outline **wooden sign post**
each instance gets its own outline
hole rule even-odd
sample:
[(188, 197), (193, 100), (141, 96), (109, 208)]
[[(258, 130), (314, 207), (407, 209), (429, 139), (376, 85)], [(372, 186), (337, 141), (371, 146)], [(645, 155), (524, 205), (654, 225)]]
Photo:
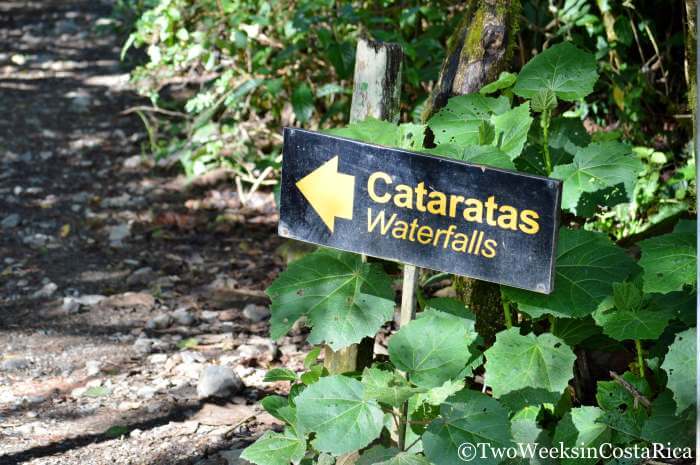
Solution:
[(520, 288), (547, 294), (552, 292), (561, 194), (561, 181), (554, 179), (481, 166), (297, 129), (285, 129), (279, 234), (285, 237)]

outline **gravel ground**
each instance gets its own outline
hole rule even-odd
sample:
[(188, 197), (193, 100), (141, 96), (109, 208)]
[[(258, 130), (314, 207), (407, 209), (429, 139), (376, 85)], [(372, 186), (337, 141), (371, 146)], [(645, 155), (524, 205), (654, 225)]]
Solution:
[(261, 193), (242, 203), (223, 172), (188, 185), (172, 167), (154, 166), (140, 151), (147, 138), (137, 117), (123, 111), (142, 102), (129, 88), (127, 71), (119, 63), (120, 42), (100, 18), (108, 17), (112, 5), (105, 1), (5, 1), (0, 4), (0, 101), (6, 117), (0, 118), (0, 464), (238, 464), (240, 449), (278, 422), (255, 406), (267, 393), (284, 393), (284, 386), (261, 382), (269, 366), (300, 367), (305, 336), (296, 332), (275, 343), (268, 338), (268, 302), (263, 291), (281, 267), (274, 203), (271, 193)]

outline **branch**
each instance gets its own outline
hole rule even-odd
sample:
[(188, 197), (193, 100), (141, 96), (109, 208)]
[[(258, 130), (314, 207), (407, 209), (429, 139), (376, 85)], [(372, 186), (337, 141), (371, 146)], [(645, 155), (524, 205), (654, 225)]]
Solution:
[(619, 384), (634, 397), (635, 401), (635, 407), (638, 402), (647, 408), (651, 408), (651, 402), (643, 395), (632, 385), (614, 371), (610, 371), (609, 373), (614, 380)]

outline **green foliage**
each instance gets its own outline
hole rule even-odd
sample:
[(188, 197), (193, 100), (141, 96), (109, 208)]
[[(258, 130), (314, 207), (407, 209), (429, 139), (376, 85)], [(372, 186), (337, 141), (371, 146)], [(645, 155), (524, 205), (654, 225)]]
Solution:
[(496, 335), (496, 341), (492, 347), (485, 352), (487, 361), (485, 365), (486, 375), (486, 383), (492, 388), (493, 396), (498, 398), (513, 391), (524, 389), (542, 389), (548, 392), (562, 393), (573, 376), (573, 365), (576, 358), (573, 352), (563, 341), (550, 334), (544, 334), (537, 336), (530, 334), (524, 336), (519, 334), (519, 328), (512, 328), (501, 332)]
[(411, 322), (400, 330), (390, 339), (388, 348), (390, 359), (398, 369), (406, 372), (413, 383), (419, 386), (428, 388), (436, 387), (453, 378), (463, 370), (472, 357), (468, 347), (477, 337), (473, 322), (445, 313), (430, 309), (421, 313), (419, 318)]
[(661, 367), (666, 372), (668, 379), (668, 387), (673, 393), (673, 397), (677, 407), (676, 413), (680, 414), (689, 407), (695, 404), (696, 398), (696, 368), (697, 362), (696, 329), (691, 328), (676, 335), (675, 339), (669, 350)]
[(318, 251), (294, 262), (268, 289), (272, 304), (271, 333), (273, 338), (278, 338), (285, 334), (300, 317), (306, 316), (313, 329), (308, 339), (314, 343), (327, 343), (335, 350), (360, 341), (362, 337), (374, 335), (385, 321), (390, 319), (394, 310), (393, 292), (389, 278), (378, 265), (364, 263), (359, 255)]
[[(317, 347), (306, 357), (304, 374), (273, 368), (266, 378), (291, 382), (290, 397), (269, 396), (262, 407), (286, 424), (285, 432), (261, 437), (246, 458), (260, 465), (298, 461), (303, 442), (308, 460), (330, 465), (333, 456), (360, 451), (359, 464), (445, 465), (457, 463), (459, 446), (465, 442), (501, 447), (518, 442), (538, 442), (541, 446), (596, 447), (607, 441), (617, 446), (647, 446), (654, 441), (682, 446), (692, 444), (695, 397), (695, 221), (680, 221), (672, 233), (639, 240), (634, 236), (673, 219), (673, 215), (651, 219), (639, 196), (649, 195), (649, 182), (671, 158), (631, 146), (619, 133), (588, 133), (580, 117), (600, 71), (598, 58), (569, 43), (552, 46), (525, 65), (518, 75), (505, 73), (477, 94), (455, 97), (424, 124), (398, 124), (369, 120), (327, 131), (338, 136), (562, 179), (564, 219), (558, 238), (554, 292), (548, 295), (501, 286), (501, 294), (508, 310), (517, 311), (516, 326), (499, 331), (494, 342), (485, 342), (475, 331), (480, 315), (453, 298), (429, 299), (428, 284), (440, 278), (425, 279), (417, 318), (396, 331), (390, 322), (394, 309), (394, 292), (381, 261), (369, 263), (352, 254), (320, 250), (292, 263), (267, 290), (272, 300), (272, 337), (281, 337), (303, 316), (311, 327), (309, 342), (340, 348), (381, 330), (389, 332), (387, 353), (361, 372), (330, 375), (317, 361), (320, 351)], [(607, 378), (612, 366), (596, 366), (596, 379), (584, 379), (582, 372), (590, 349), (626, 360), (633, 345), (637, 356), (620, 380)], [(607, 233), (639, 244), (640, 260), (623, 242), (615, 244)], [(570, 24), (584, 2), (568, 2), (572, 17), (561, 15), (557, 19)], [(596, 459), (574, 458), (559, 460), (563, 464), (594, 464)], [(634, 211), (635, 219), (621, 226), (622, 210)], [(519, 457), (506, 463), (553, 463)], [(490, 457), (478, 462), (498, 464), (502, 460)], [(587, 388), (595, 389), (595, 403)]]
[(286, 427), (283, 433), (279, 433), (268, 431), (251, 446), (245, 449), (240, 457), (254, 463), (264, 463), (268, 465), (286, 465), (290, 463), (297, 465), (303, 459), (306, 448), (306, 442), (304, 438), (292, 428)]
[(663, 332), (669, 321), (673, 317), (673, 313), (664, 308), (655, 308), (652, 302), (647, 303), (642, 301), (643, 294), (633, 283), (613, 283), (614, 307), (609, 309), (603, 308), (597, 310), (593, 315), (596, 322), (607, 336), (620, 341), (637, 339), (642, 340), (653, 340), (658, 338)]
[(338, 455), (356, 450), (366, 446), (379, 435), (383, 426), (383, 414), (376, 400), (366, 400), (362, 383), (349, 377), (335, 375), (323, 378), (306, 389), (296, 400), (298, 421), (303, 430), (315, 433), (314, 447), (320, 451)]
[(686, 284), (696, 289), (697, 250), (696, 241), (695, 222), (692, 222), (692, 231), (674, 231), (673, 233), (655, 237), (640, 242), (642, 256), (639, 263), (644, 270), (644, 292), (650, 292), (667, 293), (682, 290)]
[(596, 192), (622, 183), (629, 195), (632, 194), (637, 175), (641, 168), (641, 163), (626, 146), (617, 142), (604, 142), (602, 143), (594, 143), (577, 152), (572, 163), (558, 166), (552, 171), (552, 177), (564, 180), (564, 189), (562, 201), (562, 207), (576, 214), (579, 202), (582, 194)]
[(612, 295), (612, 284), (624, 280), (635, 268), (634, 262), (622, 248), (616, 246), (602, 234), (580, 230), (576, 231), (563, 228), (560, 231), (557, 252), (555, 285), (553, 293), (547, 296), (528, 291), (511, 288), (504, 288), (503, 293), (510, 300), (518, 303), (520, 310), (534, 317), (546, 314), (564, 317), (573, 317), (580, 318), (590, 314), (602, 303), (605, 298)]
[[(458, 456), (458, 447), (464, 443), (487, 443), (494, 447), (508, 447), (511, 443), (510, 423), (507, 411), (494, 399), (472, 390), (463, 390), (448, 398), (440, 407), (440, 417), (431, 422), (423, 436), (423, 445), (426, 457), (435, 465), (446, 465), (453, 464)], [(492, 457), (479, 462), (487, 464), (496, 464), (501, 461)]]
[(562, 100), (571, 101), (585, 97), (593, 91), (593, 87), (598, 78), (595, 61), (592, 55), (581, 50), (567, 41), (553, 46), (539, 54), (526, 64), (518, 75), (513, 91), (516, 95), (526, 98), (533, 98), (543, 90), (549, 90), (558, 98)]
[[(444, 14), (449, 3), (388, 0), (377, 4), (373, 2), (330, 2), (323, 0), (296, 0), (290, 3), (264, 0), (152, 0), (133, 2), (131, 12), (122, 1), (116, 12), (125, 21), (137, 19), (122, 51), (122, 57), (136, 59), (138, 64), (131, 72), (132, 82), (141, 94), (149, 98), (156, 110), (175, 111), (164, 118), (155, 112), (142, 115), (152, 137), (148, 148), (155, 156), (179, 159), (190, 177), (219, 166), (230, 167), (242, 172), (241, 179), (251, 183), (267, 165), (277, 168), (280, 140), (277, 135), (282, 127), (297, 124), (315, 129), (344, 121), (349, 110), (356, 41), (362, 35), (377, 40), (400, 43), (404, 51), (402, 94), (405, 114), (412, 115), (426, 97), (427, 82), (437, 78), (446, 39), (456, 19)], [(146, 60), (134, 52), (140, 48)]]

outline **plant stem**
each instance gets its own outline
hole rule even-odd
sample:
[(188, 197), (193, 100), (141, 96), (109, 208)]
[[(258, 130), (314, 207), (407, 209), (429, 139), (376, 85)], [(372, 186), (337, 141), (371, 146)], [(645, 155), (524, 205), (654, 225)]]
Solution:
[(556, 319), (553, 315), (549, 315), (549, 319), (550, 327), (549, 329), (550, 333), (553, 333), (555, 329), (556, 325)]
[(401, 452), (405, 450), (406, 429), (408, 421), (408, 401), (405, 401), (401, 407), (401, 411), (397, 433), (398, 437), (398, 448)]
[(639, 339), (635, 339), (635, 344), (637, 355), (637, 360), (639, 367), (639, 373), (642, 379), (643, 378), (645, 377), (645, 369), (644, 358), (640, 340)]
[(548, 109), (542, 112), (541, 124), (543, 131), (543, 150), (546, 173), (550, 175), (552, 171), (552, 164), (550, 152), (548, 143), (549, 133), (549, 129), (551, 117), (551, 111)]
[(509, 302), (508, 302), (504, 300), (502, 302), (504, 313), (504, 317), (506, 326), (508, 329), (512, 328), (512, 321)]

